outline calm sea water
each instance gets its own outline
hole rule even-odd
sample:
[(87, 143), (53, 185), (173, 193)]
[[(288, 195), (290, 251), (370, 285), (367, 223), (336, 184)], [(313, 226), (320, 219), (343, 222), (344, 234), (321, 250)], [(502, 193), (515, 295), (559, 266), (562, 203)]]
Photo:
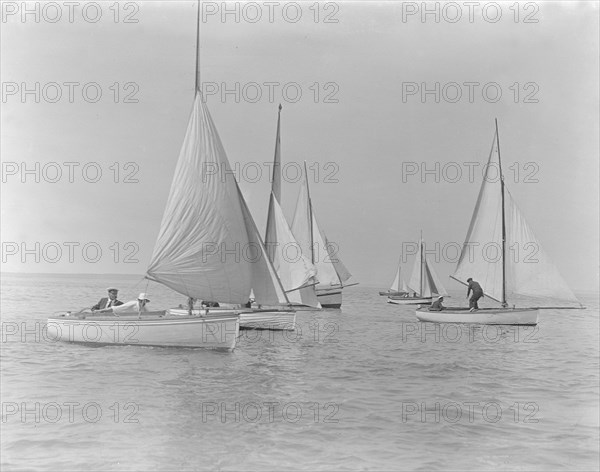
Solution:
[[(120, 299), (127, 301), (146, 289), (146, 283), (129, 276), (2, 275), (2, 334), (2, 470), (158, 470), (599, 470), (599, 321), (597, 295), (580, 296), (588, 310), (542, 310), (537, 328), (443, 326), (415, 323), (414, 308), (388, 305), (375, 289), (357, 286), (346, 290), (343, 309), (297, 313), (298, 329), (295, 333), (244, 331), (234, 353), (187, 349), (130, 347), (94, 347), (57, 343), (47, 338), (42, 326), (50, 313), (66, 309), (77, 309), (94, 304), (111, 284), (121, 288)], [(154, 283), (148, 289), (154, 307), (170, 307), (184, 300)]]

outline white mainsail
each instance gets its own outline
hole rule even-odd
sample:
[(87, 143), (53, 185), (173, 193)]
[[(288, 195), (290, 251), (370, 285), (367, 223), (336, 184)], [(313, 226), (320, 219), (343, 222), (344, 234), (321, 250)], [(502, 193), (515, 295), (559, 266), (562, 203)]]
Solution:
[(415, 257), (415, 261), (408, 287), (420, 297), (431, 297), (435, 295), (448, 295), (441, 281), (435, 272), (432, 266), (430, 266), (424, 253), (424, 242), (421, 238), (418, 248), (418, 251)]
[(391, 285), (389, 290), (397, 292), (402, 291), (407, 291), (408, 287), (407, 288), (406, 283), (404, 280), (401, 275), (401, 264), (399, 263), (395, 277)]
[[(453, 278), (466, 284), (469, 277), (478, 282), (483, 289), (485, 295), (499, 302), (513, 295), (551, 298), (578, 303), (578, 301), (542, 248), (501, 179), (501, 168), (497, 130), (496, 130), (484, 177), (464, 244)], [(503, 192), (504, 190), (505, 247), (504, 252), (502, 241)], [(505, 267), (503, 278), (503, 258)]]
[(342, 282), (338, 275), (334, 264), (325, 238), (318, 224), (314, 211), (312, 213), (313, 244), (312, 248), (315, 266), (317, 267), (317, 276), (320, 284), (316, 287), (323, 286), (329, 287), (332, 286), (341, 286)]
[(342, 287), (344, 282), (349, 279), (351, 275), (339, 258), (335, 245), (328, 241), (326, 235), (319, 226), (310, 197), (306, 167), (306, 162), (304, 168), (303, 180), (298, 197), (292, 225), (292, 232), (300, 245), (304, 254), (309, 255), (317, 270), (317, 276), (319, 283), (318, 288), (327, 289), (333, 287)]
[[(312, 284), (317, 272), (315, 267), (302, 252), (300, 246), (296, 241), (288, 225), (282, 210), (273, 192), (270, 198), (270, 207), (272, 207), (272, 216), (274, 223), (274, 233), (276, 237), (273, 247), (268, 247), (269, 256), (272, 257), (273, 265), (278, 275), (291, 303), (304, 304), (298, 289)], [(318, 301), (314, 298), (315, 304), (310, 306), (318, 306)]]
[(472, 278), (482, 286), (485, 295), (499, 302), (502, 301), (502, 195), (496, 137), (495, 135), (482, 184), (472, 218), (456, 269), (453, 277), (465, 283), (468, 278)]
[(277, 273), (286, 292), (290, 303), (320, 308), (320, 304), (317, 299), (314, 287), (316, 283), (315, 276), (317, 272), (316, 268), (302, 250), (295, 238), (286, 220), (280, 205), (281, 193), (281, 139), (280, 134), (281, 112), (282, 108), (279, 104), (276, 139), (272, 180), (272, 189), (269, 201), (265, 239), (265, 245), (270, 259)]
[(402, 281), (402, 289), (401, 291), (405, 292), (409, 292), (410, 289), (409, 288), (405, 280), (403, 278)]
[(400, 265), (399, 265), (394, 279), (390, 287), (390, 291), (400, 291), (400, 286), (401, 270)]
[[(239, 304), (247, 302), (249, 292), (253, 289), (259, 302), (265, 304), (280, 304), (287, 303), (286, 295), (268, 258), (262, 241), (236, 181), (214, 123), (197, 88), (190, 118), (173, 179), (159, 234), (147, 272), (147, 277), (191, 298)], [(219, 171), (215, 176), (214, 169)]]

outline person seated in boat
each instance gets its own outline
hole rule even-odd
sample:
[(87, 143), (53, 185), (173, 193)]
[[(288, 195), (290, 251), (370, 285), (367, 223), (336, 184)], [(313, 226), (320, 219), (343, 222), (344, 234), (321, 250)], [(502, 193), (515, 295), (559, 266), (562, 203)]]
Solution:
[(91, 310), (94, 311), (100, 310), (114, 306), (119, 306), (124, 303), (117, 299), (118, 292), (118, 288), (107, 288), (108, 297), (101, 298), (99, 302), (95, 305), (91, 307)]
[(112, 307), (103, 309), (98, 311), (100, 313), (111, 313), (116, 314), (127, 313), (131, 313), (148, 312), (149, 310), (146, 306), (150, 301), (147, 297), (145, 293), (140, 293), (137, 299), (122, 304), (118, 306), (112, 306)]
[(430, 311), (441, 311), (445, 309), (445, 308), (442, 304), (444, 296), (440, 296), (430, 305), (429, 310)]
[[(484, 296), (483, 290), (478, 282), (474, 281), (472, 278), (468, 278), (467, 281), (468, 283), (467, 298), (469, 298), (469, 307), (470, 311), (473, 311), (479, 309), (478, 304), (478, 300)], [(468, 297), (472, 290), (471, 298)]]
[(201, 304), (202, 307), (205, 308), (209, 308), (218, 307), (220, 306), (218, 302), (210, 301), (205, 301), (203, 300)]

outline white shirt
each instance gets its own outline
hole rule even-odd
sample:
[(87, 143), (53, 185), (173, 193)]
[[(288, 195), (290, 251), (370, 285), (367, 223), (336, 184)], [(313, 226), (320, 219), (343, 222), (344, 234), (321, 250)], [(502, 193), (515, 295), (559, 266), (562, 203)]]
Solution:
[(113, 313), (132, 313), (145, 312), (150, 311), (144, 306), (140, 308), (138, 300), (133, 300), (118, 306), (113, 306), (112, 309)]

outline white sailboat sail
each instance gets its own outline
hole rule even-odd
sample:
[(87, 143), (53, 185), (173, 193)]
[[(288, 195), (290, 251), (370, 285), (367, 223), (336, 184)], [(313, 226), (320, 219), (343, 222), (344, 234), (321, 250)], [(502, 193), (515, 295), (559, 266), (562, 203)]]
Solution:
[(425, 258), (424, 265), (424, 291), (427, 297), (437, 295), (442, 295), (446, 297), (447, 293), (440, 279), (437, 274), (432, 267)]
[(560, 274), (557, 268), (543, 249), (527, 223), (511, 195), (505, 187), (505, 205), (507, 234), (506, 251), (506, 268), (507, 296), (518, 295), (560, 300), (579, 304), (578, 300)]
[(419, 243), (418, 251), (416, 255), (412, 273), (408, 283), (410, 290), (414, 292), (420, 296), (421, 294), (422, 273), (421, 252), (421, 243)]
[(396, 274), (394, 279), (388, 291), (397, 292), (407, 292), (410, 290), (401, 272), (401, 262), (399, 262)]
[(390, 291), (400, 291), (401, 277), (401, 267), (399, 263), (395, 277), (390, 287)]
[(336, 246), (328, 241), (318, 222), (311, 203), (305, 162), (305, 170), (302, 183), (298, 197), (292, 227), (292, 232), (300, 245), (304, 254), (310, 254), (311, 258), (317, 269), (317, 276), (319, 283), (317, 289), (321, 288), (342, 287), (344, 282), (352, 276), (338, 257)]
[(316, 268), (302, 250), (295, 238), (286, 220), (280, 205), (281, 193), (281, 139), (280, 135), (281, 111), (282, 107), (279, 105), (276, 139), (272, 180), (272, 190), (270, 195), (267, 219), (267, 225), (265, 237), (265, 245), (270, 259), (277, 273), (286, 292), (290, 303), (320, 308), (320, 304), (317, 299), (314, 287), (315, 283)]
[(320, 284), (316, 287), (324, 286), (328, 287), (341, 285), (341, 281), (338, 276), (329, 254), (325, 241), (323, 238), (317, 222), (314, 212), (311, 212), (312, 220), (312, 237), (313, 243), (311, 248), (314, 260), (314, 263), (317, 268), (317, 276)]
[(248, 230), (248, 247), (260, 249), (260, 253), (255, 251), (256, 258), (245, 253), (246, 262), (250, 263), (252, 271), (251, 276), (251, 287), (254, 291), (256, 295), (255, 299), (257, 303), (266, 305), (285, 304), (289, 304), (289, 300), (287, 296), (275, 269), (272, 264), (268, 256), (266, 248), (263, 243), (256, 225), (238, 186), (237, 188), (245, 222)]
[[(501, 165), (496, 131), (480, 191), (460, 257), (453, 278), (466, 284), (469, 277), (480, 283), (486, 296), (500, 302), (513, 295), (550, 298), (578, 303), (578, 301), (542, 248), (507, 189), (502, 184), (500, 174)], [(506, 242), (504, 252), (502, 242), (502, 199), (503, 189)], [(503, 283), (503, 258), (505, 262), (505, 274)]]
[(453, 277), (465, 283), (468, 278), (472, 278), (480, 284), (486, 296), (501, 303), (502, 297), (502, 196), (496, 137), (495, 135), (485, 174), (468, 231), (455, 272)]
[[(224, 149), (215, 126), (197, 88), (196, 95), (155, 247), (147, 272), (147, 278), (156, 281), (192, 298), (239, 304), (247, 301), (252, 288), (261, 304), (287, 303), (286, 296), (266, 253), (256, 227), (233, 175)], [(229, 172), (219, 172), (218, 176), (209, 174), (207, 170), (215, 168)]]
[(403, 278), (402, 281), (402, 289), (401, 291), (405, 292), (409, 292), (410, 289), (409, 288), (405, 280)]
[[(270, 205), (273, 209), (274, 232), (276, 236), (276, 243), (273, 247), (272, 256), (273, 265), (279, 276), (282, 284), (291, 303), (303, 304), (298, 289), (311, 284), (317, 272), (315, 267), (302, 252), (300, 246), (296, 241), (286, 221), (282, 210), (273, 193), (270, 198)], [(315, 296), (316, 307), (318, 302)]]
[(441, 281), (435, 272), (432, 266), (430, 266), (424, 253), (424, 243), (421, 239), (415, 259), (415, 262), (408, 287), (420, 297), (431, 297), (434, 295), (448, 295)]
[(328, 259), (333, 266), (342, 285), (349, 279), (352, 275), (345, 266), (341, 260), (338, 252), (339, 248), (338, 245), (330, 242), (321, 227), (319, 227), (320, 234), (326, 250), (328, 255)]

